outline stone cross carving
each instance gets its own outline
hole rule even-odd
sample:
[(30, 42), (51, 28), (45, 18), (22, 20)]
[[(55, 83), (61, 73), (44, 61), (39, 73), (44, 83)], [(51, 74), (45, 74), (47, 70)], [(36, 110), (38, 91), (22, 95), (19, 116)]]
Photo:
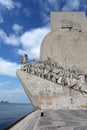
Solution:
[(61, 28), (64, 28), (62, 29), (67, 28), (70, 30), (78, 30), (80, 33), (81, 29), (81, 25), (78, 23), (73, 22), (70, 20), (61, 20)]

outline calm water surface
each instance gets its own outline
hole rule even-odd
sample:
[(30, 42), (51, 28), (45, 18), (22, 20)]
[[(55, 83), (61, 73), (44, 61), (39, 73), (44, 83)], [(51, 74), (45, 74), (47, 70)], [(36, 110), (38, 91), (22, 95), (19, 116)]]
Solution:
[(0, 104), (0, 130), (3, 130), (7, 127), (14, 123), (18, 120), (26, 115), (34, 110), (31, 104), (16, 104), (8, 103), (10, 104), (3, 103), (5, 104)]

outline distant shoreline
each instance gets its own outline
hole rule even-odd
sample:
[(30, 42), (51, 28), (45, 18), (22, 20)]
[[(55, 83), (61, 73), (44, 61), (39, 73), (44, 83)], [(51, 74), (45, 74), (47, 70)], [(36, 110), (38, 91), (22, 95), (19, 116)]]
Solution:
[(28, 103), (27, 104), (23, 103), (13, 103), (9, 102), (11, 103), (0, 103), (0, 130), (4, 130), (19, 120), (31, 112), (35, 110), (34, 109), (32, 105)]
[(0, 104), (9, 104), (11, 102), (6, 101), (2, 101), (4, 100), (0, 101)]
[(6, 102), (0, 102), (0, 104), (20, 104), (21, 105), (22, 104), (31, 105), (31, 103), (18, 103)]

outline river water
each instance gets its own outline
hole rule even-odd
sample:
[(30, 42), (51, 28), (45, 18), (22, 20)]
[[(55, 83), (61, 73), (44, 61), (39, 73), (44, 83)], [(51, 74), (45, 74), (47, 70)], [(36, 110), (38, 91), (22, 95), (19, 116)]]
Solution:
[(7, 127), (11, 125), (20, 119), (34, 110), (31, 104), (22, 104), (8, 103), (0, 103), (0, 130), (3, 130)]

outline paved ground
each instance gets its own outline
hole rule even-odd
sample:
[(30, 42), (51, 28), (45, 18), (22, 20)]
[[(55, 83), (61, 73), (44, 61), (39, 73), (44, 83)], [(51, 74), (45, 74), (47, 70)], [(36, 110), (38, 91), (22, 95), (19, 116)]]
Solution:
[(41, 111), (39, 110), (37, 111), (36, 111), (33, 113), (29, 115), (25, 118), (10, 129), (11, 130), (87, 130), (87, 110), (44, 110), (44, 115), (45, 116), (41, 117), (40, 116)]
[(44, 113), (44, 117), (40, 117), (40, 119), (38, 121), (36, 130), (87, 130), (87, 111), (83, 110), (85, 111), (81, 110), (57, 110), (53, 111), (55, 110), (46, 111), (45, 109)]

